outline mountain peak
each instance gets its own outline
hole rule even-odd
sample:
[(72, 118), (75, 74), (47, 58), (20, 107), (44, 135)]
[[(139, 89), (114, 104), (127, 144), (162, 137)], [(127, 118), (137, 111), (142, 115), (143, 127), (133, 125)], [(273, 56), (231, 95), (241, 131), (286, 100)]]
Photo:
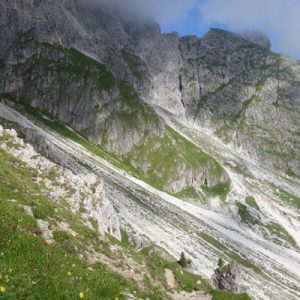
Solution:
[(269, 49), (271, 49), (271, 44), (270, 40), (265, 34), (261, 32), (251, 31), (245, 31), (239, 34), (226, 30), (218, 28), (210, 28), (210, 29), (204, 36), (204, 38), (215, 39), (215, 38), (221, 41), (225, 38), (230, 40), (231, 39), (242, 39), (260, 46)]
[(265, 34), (261, 32), (251, 31), (247, 31), (240, 34), (240, 36), (244, 39), (256, 44), (268, 49), (271, 49), (271, 44), (270, 40)]

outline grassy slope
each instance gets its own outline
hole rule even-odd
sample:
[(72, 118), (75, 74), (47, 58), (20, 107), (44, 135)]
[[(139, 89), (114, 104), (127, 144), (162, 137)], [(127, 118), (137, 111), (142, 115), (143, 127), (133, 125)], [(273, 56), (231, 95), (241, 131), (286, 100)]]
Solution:
[[(146, 290), (140, 291), (135, 283), (113, 272), (103, 264), (99, 263), (89, 266), (85, 259), (77, 258), (91, 245), (108, 256), (114, 255), (109, 251), (109, 244), (115, 244), (122, 247), (122, 254), (129, 255), (142, 265), (146, 265), (152, 276), (165, 285), (164, 268), (168, 267), (174, 272), (180, 288), (187, 291), (195, 289), (201, 289), (213, 295), (213, 299), (238, 299), (250, 299), (245, 295), (239, 295), (213, 290), (207, 282), (196, 276), (181, 270), (178, 264), (161, 258), (151, 248), (147, 248), (137, 254), (124, 235), (121, 243), (112, 239), (104, 240), (93, 230), (88, 228), (82, 223), (80, 214), (71, 213), (63, 198), (59, 203), (55, 203), (45, 195), (43, 183), (37, 184), (33, 180), (37, 174), (36, 170), (28, 168), (21, 162), (0, 149), (0, 270), (0, 284), (4, 290), (0, 295), (0, 299), (79, 299), (80, 293), (84, 293), (84, 299), (124, 299), (124, 292), (130, 292), (143, 299), (166, 299), (162, 292), (151, 285), (149, 278), (145, 277)], [(62, 221), (67, 222), (78, 235), (74, 238), (63, 231), (54, 231), (55, 244), (48, 245), (42, 238), (40, 230), (37, 226), (37, 219), (47, 220), (53, 226)], [(31, 206), (34, 216), (30, 216), (24, 213), (23, 205)], [(45, 174), (45, 178), (55, 180), (55, 176), (51, 173)]]
[[(88, 245), (101, 243), (95, 232), (83, 225), (80, 216), (71, 213), (64, 203), (55, 204), (42, 193), (43, 186), (34, 183), (33, 179), (36, 174), (35, 169), (30, 169), (2, 150), (0, 150), (0, 161), (1, 165), (0, 176), (1, 180), (0, 191), (0, 268), (2, 277), (0, 284), (6, 288), (7, 292), (2, 294), (2, 299), (78, 299), (80, 292), (84, 292), (88, 299), (99, 299), (99, 296), (109, 300), (121, 297), (125, 290), (132, 291), (138, 289), (135, 285), (116, 274), (100, 263), (93, 265), (91, 271), (84, 260), (80, 260), (78, 256)], [(52, 245), (46, 244), (41, 237), (36, 222), (37, 218), (46, 220), (55, 219), (54, 223), (67, 220), (71, 227), (80, 234), (76, 239), (65, 233), (55, 232), (54, 237), (59, 242)], [(29, 216), (24, 213), (23, 204), (32, 207), (34, 217)], [(148, 296), (152, 299), (161, 299), (159, 295), (155, 296), (146, 294), (140, 296), (144, 298)], [(69, 277), (68, 272), (72, 273)]]
[[(144, 170), (140, 167), (136, 167), (136, 171), (140, 177), (149, 182), (155, 187), (161, 189), (165, 189), (170, 180), (178, 180), (181, 175), (178, 170), (178, 166), (192, 171), (195, 177), (200, 173), (202, 169), (209, 169), (207, 177), (210, 175), (221, 176), (225, 171), (217, 162), (194, 145), (185, 139), (168, 126), (164, 136), (147, 137), (133, 148), (133, 149), (130, 153), (124, 160), (127, 164), (132, 164), (136, 161), (149, 166), (148, 170)], [(215, 194), (219, 194), (218, 190)]]

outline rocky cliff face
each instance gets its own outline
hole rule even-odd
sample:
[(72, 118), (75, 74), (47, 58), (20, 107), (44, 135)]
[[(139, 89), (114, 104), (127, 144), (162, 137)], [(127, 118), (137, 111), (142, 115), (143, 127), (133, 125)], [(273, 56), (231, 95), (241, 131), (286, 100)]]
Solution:
[(213, 281), (216, 287), (221, 290), (235, 291), (236, 292), (240, 291), (239, 272), (236, 266), (232, 266), (229, 264), (227, 265), (222, 267), (218, 267), (215, 271), (213, 278)]
[[(106, 7), (94, 6), (80, 0), (50, 1), (22, 1), (2, 1), (0, 5), (1, 42), (0, 51), (2, 73), (0, 91), (12, 94), (49, 113), (70, 126), (94, 143), (117, 155), (133, 157), (134, 147), (145, 143), (148, 135), (161, 138), (167, 133), (163, 122), (146, 103), (159, 106), (180, 118), (210, 130), (222, 139), (268, 165), (292, 175), (299, 175), (299, 156), (297, 136), (299, 132), (299, 81), (300, 71), (299, 64), (269, 51), (270, 43), (263, 35), (255, 33), (236, 34), (212, 28), (202, 39), (192, 36), (180, 37), (175, 33), (162, 35), (157, 24), (148, 20), (138, 20), (132, 22)], [(192, 179), (185, 185), (180, 185), (180, 189), (194, 184)], [(142, 169), (149, 162), (138, 163)]]
[(126, 154), (144, 135), (146, 130), (155, 136), (164, 129), (162, 123), (149, 106), (140, 100), (134, 89), (123, 81), (117, 78), (103, 65), (73, 49), (67, 49), (57, 45), (38, 42), (34, 30), (17, 34), (6, 54), (5, 60), (10, 62), (2, 66), (1, 91), (11, 94), (35, 107), (56, 117), (61, 121), (71, 126), (95, 144), (103, 145), (107, 150), (117, 154)]
[(182, 75), (183, 97), (188, 118), (202, 126), (214, 131), (220, 138), (240, 149), (251, 157), (276, 168), (292, 174), (299, 174), (299, 168), (295, 162), (299, 162), (299, 157), (294, 150), (300, 146), (297, 134), (299, 130), (299, 76), (300, 72), (299, 64), (269, 51), (266, 47), (251, 43), (237, 35), (220, 30), (214, 29), (201, 39), (189, 38), (182, 39), (182, 48), (184, 52), (185, 61)]

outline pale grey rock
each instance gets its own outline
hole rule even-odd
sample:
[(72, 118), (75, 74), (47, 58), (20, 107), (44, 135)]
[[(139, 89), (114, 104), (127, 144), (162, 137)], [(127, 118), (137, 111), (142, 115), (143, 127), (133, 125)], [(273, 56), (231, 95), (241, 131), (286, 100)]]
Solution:
[(37, 221), (37, 225), (40, 230), (41, 230), (43, 239), (49, 244), (50, 244), (54, 243), (53, 234), (53, 233), (49, 228), (49, 222), (39, 219)]
[[(36, 130), (31, 128), (25, 128), (22, 130), (24, 133), (26, 142), (34, 147), (35, 151), (39, 153), (53, 161), (59, 165), (67, 168), (71, 170), (75, 173), (77, 173), (82, 169), (75, 160), (70, 157), (71, 156), (66, 155), (64, 151), (59, 148), (51, 142), (44, 136)], [(54, 196), (55, 200), (58, 196)]]
[(33, 211), (32, 213), (32, 208), (29, 206), (23, 206), (24, 212), (28, 215), (32, 217), (34, 216)]
[(213, 278), (214, 285), (219, 289), (221, 290), (225, 290), (233, 292), (240, 292), (241, 290), (240, 283), (239, 272), (236, 266), (233, 266), (229, 264), (221, 268), (217, 268), (215, 271)]

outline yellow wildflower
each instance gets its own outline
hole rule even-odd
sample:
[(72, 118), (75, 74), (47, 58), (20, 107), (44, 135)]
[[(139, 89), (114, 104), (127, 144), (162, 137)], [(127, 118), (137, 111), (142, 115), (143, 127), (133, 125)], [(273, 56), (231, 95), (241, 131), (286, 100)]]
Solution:
[(67, 275), (70, 276), (72, 276), (72, 272), (68, 271)]
[(79, 294), (79, 298), (82, 299), (84, 298), (84, 292), (80, 292)]
[(1, 293), (5, 293), (6, 292), (6, 288), (5, 287), (0, 285), (0, 291)]

